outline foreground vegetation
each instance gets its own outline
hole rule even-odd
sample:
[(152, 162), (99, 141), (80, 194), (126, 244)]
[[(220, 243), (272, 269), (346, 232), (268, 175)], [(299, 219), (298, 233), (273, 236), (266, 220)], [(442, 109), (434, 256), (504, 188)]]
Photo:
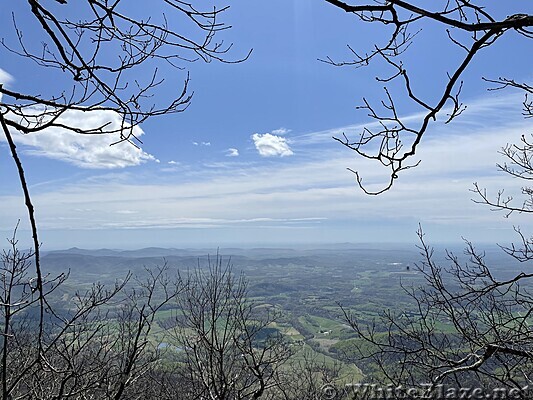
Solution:
[[(2, 398), (69, 399), (101, 398), (110, 399), (305, 399), (322, 398), (325, 384), (343, 385), (365, 382), (396, 383), (390, 369), (403, 356), (397, 347), (410, 338), (410, 350), (423, 357), (413, 334), (416, 323), (428, 323), (411, 289), (427, 285), (428, 274), (412, 263), (421, 256), (407, 249), (353, 248), (305, 251), (283, 250), (235, 250), (232, 259), (201, 257), (186, 251), (155, 249), (126, 253), (108, 251), (90, 253), (77, 249), (44, 255), (43, 264), (47, 272), (43, 297), (35, 290), (30, 261), (32, 254), (20, 253), (13, 238), (10, 249), (3, 252), (1, 277), (2, 306)], [(442, 314), (433, 320), (431, 336), (450, 347), (446, 350), (451, 358), (472, 353), (452, 319)], [(500, 260), (500, 267), (493, 272), (501, 279), (515, 275), (517, 265)], [(429, 376), (412, 364), (410, 377), (412, 385), (427, 383)], [(511, 375), (495, 362), (486, 367), (494, 376)], [(448, 281), (452, 289), (460, 289), (449, 276)], [(511, 330), (520, 331), (518, 318)], [(473, 376), (471, 382), (485, 382), (479, 377)], [(61, 273), (71, 264), (70, 275)], [(478, 312), (477, 317), (481, 327), (483, 315)], [(526, 383), (513, 375), (519, 385)], [(396, 349), (389, 341), (395, 337)]]

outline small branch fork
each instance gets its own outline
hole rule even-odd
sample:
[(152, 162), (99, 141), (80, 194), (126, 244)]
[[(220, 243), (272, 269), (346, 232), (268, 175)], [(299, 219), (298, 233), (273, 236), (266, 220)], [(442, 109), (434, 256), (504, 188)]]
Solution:
[[(393, 28), (385, 45), (375, 45), (372, 51), (361, 55), (348, 46), (354, 57), (352, 61), (337, 62), (328, 57), (320, 61), (336, 66), (351, 66), (358, 67), (367, 66), (375, 58), (383, 59), (395, 72), (389, 77), (375, 79), (384, 84), (385, 99), (381, 103), (382, 113), (364, 97), (362, 106), (357, 108), (366, 110), (370, 118), (376, 122), (378, 128), (365, 127), (357, 139), (353, 140), (344, 135), (333, 139), (365, 158), (376, 161), (390, 170), (389, 180), (381, 189), (371, 190), (366, 187), (358, 171), (349, 170), (355, 173), (358, 185), (366, 194), (377, 195), (389, 190), (402, 171), (418, 166), (420, 162), (409, 163), (430, 125), (441, 112), (447, 111), (447, 124), (466, 110), (460, 99), (463, 82), (461, 78), (464, 72), (481, 50), (492, 45), (498, 38), (508, 31), (512, 30), (527, 38), (533, 38), (533, 15), (525, 14), (514, 14), (502, 20), (496, 20), (485, 9), (466, 0), (453, 0), (438, 2), (444, 6), (437, 11), (429, 10), (401, 0), (377, 1), (370, 4), (353, 5), (337, 0), (325, 0), (331, 4), (356, 16), (361, 22), (382, 24)], [(418, 33), (410, 33), (408, 29), (413, 23), (428, 20), (447, 27), (446, 32), (452, 44), (465, 51), (466, 55), (452, 73), (448, 75), (448, 79), (436, 101), (432, 102), (427, 101), (415, 94), (408, 71), (399, 58), (409, 47)], [(423, 116), (419, 124), (414, 127), (401, 117), (388, 85), (396, 79), (401, 79), (409, 99), (422, 109)], [(531, 115), (531, 85), (518, 83), (510, 79), (501, 78), (492, 82), (498, 84), (499, 89), (510, 86), (525, 90), (524, 115)], [(461, 41), (454, 37), (449, 28), (470, 34), (470, 42)]]

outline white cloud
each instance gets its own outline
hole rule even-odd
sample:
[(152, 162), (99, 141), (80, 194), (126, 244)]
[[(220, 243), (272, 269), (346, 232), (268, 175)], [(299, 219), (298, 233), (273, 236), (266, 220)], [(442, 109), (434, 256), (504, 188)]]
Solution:
[(273, 130), (271, 133), (274, 135), (283, 135), (288, 133), (292, 130), (282, 127), (281, 128)]
[(239, 152), (238, 149), (234, 148), (228, 148), (226, 151), (226, 156), (231, 157), (235, 157), (239, 156)]
[[(314, 157), (280, 167), (276, 164), (235, 165), (231, 168), (217, 168), (176, 175), (174, 181), (152, 178), (147, 180), (137, 176), (129, 181), (115, 179), (106, 174), (98, 181), (82, 182), (45, 191), (41, 189), (34, 199), (39, 206), (41, 226), (45, 230), (77, 229), (107, 231), (111, 229), (122, 229), (121, 235), (130, 235), (123, 230), (150, 229), (177, 229), (168, 236), (177, 235), (182, 240), (193, 240), (193, 228), (202, 232), (199, 242), (210, 236), (214, 240), (254, 240), (264, 234), (264, 229), (290, 229), (292, 233), (273, 233), (269, 240), (288, 241), (309, 238), (318, 242), (322, 238), (333, 241), (416, 240), (414, 233), (420, 221), (433, 240), (466, 237), (475, 241), (479, 238), (504, 240), (501, 232), (493, 233), (490, 228), (505, 226), (511, 234), (514, 219), (507, 220), (470, 201), (472, 195), (468, 190), (474, 180), (491, 189), (506, 188), (515, 182), (496, 173), (497, 151), (502, 142), (520, 136), (520, 130), (495, 129), (471, 133), (471, 141), (463, 142), (464, 136), (458, 135), (428, 142), (422, 159), (429, 161), (402, 175), (392, 192), (377, 197), (364, 195), (357, 189), (353, 175), (346, 170), (347, 165), (362, 171), (367, 182), (383, 183), (383, 177), (372, 164), (367, 168), (351, 155), (331, 148), (322, 151)], [(5, 225), (25, 210), (20, 210), (20, 198), (13, 196), (1, 196), (0, 221)], [(483, 142), (482, 157), (474, 159), (470, 144)], [(160, 236), (155, 235), (151, 244), (159, 245)]]
[[(496, 171), (495, 162), (502, 161), (497, 152), (504, 143), (518, 141), (521, 134), (530, 130), (530, 124), (506, 108), (497, 103), (492, 106), (479, 104), (480, 111), (473, 107), (448, 130), (433, 129), (416, 154), (422, 159), (421, 165), (402, 174), (391, 191), (380, 196), (367, 196), (357, 189), (355, 178), (345, 167), (360, 171), (366, 183), (381, 188), (388, 180), (388, 170), (379, 170), (374, 163), (354, 157), (352, 152), (332, 141), (302, 145), (299, 139), (295, 144), (305, 157), (294, 158), (291, 163), (237, 162), (215, 163), (190, 167), (182, 163), (183, 173), (162, 176), (106, 173), (99, 179), (65, 185), (50, 184), (41, 186), (35, 197), (43, 230), (75, 229), (108, 232), (121, 228), (120, 239), (139, 229), (168, 229), (164, 236), (171, 245), (179, 240), (204, 242), (208, 238), (216, 244), (225, 240), (239, 242), (267, 240), (278, 242), (303, 240), (322, 241), (417, 241), (414, 233), (420, 221), (431, 240), (460, 240), (461, 234), (474, 241), (484, 240), (504, 242), (513, 232), (513, 224), (519, 224), (529, 232), (533, 227), (522, 215), (516, 214), (507, 219), (471, 201), (472, 182), (477, 181), (494, 196), (501, 187), (509, 194), (520, 193), (520, 182)], [(0, 227), (7, 231), (13, 218), (24, 213), (19, 197), (1, 196)], [(158, 245), (163, 235), (144, 235), (142, 245), (152, 244)], [(497, 115), (498, 123), (493, 123), (493, 115)], [(121, 180), (117, 175), (129, 175)]]
[(285, 138), (267, 133), (263, 134), (254, 133), (252, 136), (252, 139), (256, 148), (261, 156), (266, 157), (280, 156), (280, 157), (293, 155), (293, 152), (290, 148), (288, 144), (287, 139)]
[(179, 164), (179, 163), (173, 160), (169, 161), (168, 160), (168, 164), (172, 165), (176, 165)]
[(4, 84), (7, 85), (13, 82), (15, 78), (6, 71), (1, 68), (0, 69), (0, 84)]
[[(148, 161), (157, 161), (154, 157), (128, 142), (122, 142), (112, 145), (121, 139), (119, 133), (103, 134), (81, 134), (57, 127), (50, 127), (38, 132), (27, 134), (17, 133), (14, 137), (17, 143), (27, 146), (25, 153), (59, 160), (70, 163), (82, 168), (97, 169), (104, 169), (121, 168), (138, 165)], [(69, 110), (58, 118), (57, 123), (86, 130), (107, 124), (106, 129), (119, 129), (121, 122), (119, 113), (107, 110), (96, 110), (88, 112)], [(142, 136), (144, 132), (138, 127), (134, 127), (133, 132), (138, 137)]]
[(198, 142), (194, 141), (191, 143), (195, 146), (211, 146), (211, 142), (204, 142), (206, 141)]

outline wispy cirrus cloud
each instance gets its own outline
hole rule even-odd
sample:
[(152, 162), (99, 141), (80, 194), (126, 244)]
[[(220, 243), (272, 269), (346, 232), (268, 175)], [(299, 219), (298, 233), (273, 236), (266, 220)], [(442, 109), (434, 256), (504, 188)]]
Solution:
[(291, 132), (291, 130), (283, 127), (276, 129), (271, 132), (271, 134), (276, 135), (284, 135), (290, 132)]
[[(252, 165), (231, 163), (194, 172), (195, 180), (179, 175), (174, 183), (169, 178), (159, 181), (148, 178), (145, 182), (135, 175), (129, 182), (105, 177), (40, 194), (36, 199), (42, 205), (43, 223), (49, 228), (59, 225), (58, 215), (75, 218), (80, 216), (79, 210), (90, 210), (91, 217), (84, 222), (87, 228), (103, 227), (115, 220), (115, 227), (164, 226), (168, 227), (207, 222), (220, 226), (262, 220), (280, 223), (295, 218), (304, 221), (354, 221), (371, 218), (383, 225), (392, 220), (407, 219), (476, 225), (487, 217), (486, 211), (469, 200), (472, 195), (469, 191), (473, 181), (478, 180), (482, 185), (511, 191), (514, 182), (499, 174), (494, 166), (498, 156), (497, 152), (504, 141), (520, 137), (520, 128), (496, 128), (471, 131), (466, 138), (459, 133), (429, 140), (421, 150), (422, 165), (402, 175), (393, 189), (383, 196), (369, 197), (357, 190), (353, 175), (345, 167), (361, 170), (369, 183), (378, 185), (386, 182), (387, 176), (374, 167), (352, 157), (351, 153), (335, 148), (324, 149), (314, 157), (282, 165), (257, 163)], [(126, 204), (128, 210), (136, 210), (135, 218), (124, 214), (120, 220), (110, 216), (124, 209)], [(480, 153), (472, 157), (473, 148)]]
[[(498, 172), (495, 164), (502, 161), (497, 151), (506, 143), (516, 141), (532, 127), (513, 108), (493, 99), (469, 108), (462, 117), (444, 129), (436, 125), (421, 144), (417, 155), (422, 161), (420, 166), (401, 175), (392, 190), (380, 196), (367, 196), (358, 190), (353, 174), (347, 171), (347, 167), (360, 171), (367, 184), (379, 186), (387, 182), (389, 172), (354, 156), (353, 152), (331, 141), (309, 143), (294, 135), (291, 144), (298, 150), (297, 155), (281, 163), (258, 160), (236, 161), (184, 167), (180, 174), (139, 176), (134, 174), (128, 179), (115, 178), (106, 173), (100, 179), (47, 188), (41, 186), (35, 199), (40, 211), (41, 226), (45, 230), (79, 229), (106, 232), (116, 229), (121, 238), (133, 235), (136, 230), (164, 229), (163, 234), (143, 234), (142, 243), (147, 246), (146, 237), (153, 237), (151, 244), (158, 245), (163, 236), (169, 245), (176, 241), (203, 241), (209, 238), (214, 244), (221, 240), (286, 242), (302, 240), (327, 241), (417, 241), (414, 233), (420, 221), (433, 240), (460, 240), (461, 234), (473, 240), (500, 241), (513, 233), (513, 224), (525, 222), (523, 216), (513, 215), (507, 220), (472, 201), (471, 184), (476, 181), (495, 195), (500, 188), (511, 194), (520, 194), (520, 182)], [(20, 199), (6, 196), (1, 197), (0, 219), (8, 230), (8, 222), (21, 213)]]

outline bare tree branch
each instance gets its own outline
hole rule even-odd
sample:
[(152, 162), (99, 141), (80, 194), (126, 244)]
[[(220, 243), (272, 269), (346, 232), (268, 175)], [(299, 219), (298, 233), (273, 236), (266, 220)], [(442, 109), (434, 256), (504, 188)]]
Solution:
[[(533, 25), (533, 15), (518, 13), (499, 20), (490, 14), (485, 8), (470, 1), (440, 1), (425, 8), (408, 1), (399, 0), (349, 3), (336, 0), (325, 0), (329, 3), (353, 15), (363, 23), (381, 24), (392, 28), (384, 45), (374, 44), (373, 50), (365, 54), (360, 54), (348, 46), (354, 57), (352, 61), (337, 62), (328, 57), (322, 61), (337, 66), (368, 66), (376, 57), (383, 60), (396, 71), (389, 77), (377, 77), (378, 81), (384, 83), (385, 99), (381, 103), (382, 112), (364, 97), (362, 106), (357, 108), (368, 111), (368, 117), (378, 123), (378, 129), (366, 127), (357, 139), (353, 140), (345, 136), (333, 138), (340, 143), (364, 158), (376, 161), (390, 171), (388, 182), (376, 190), (367, 188), (360, 173), (349, 169), (355, 173), (358, 186), (367, 194), (375, 195), (380, 194), (390, 189), (401, 172), (419, 165), (420, 161), (410, 162), (430, 126), (443, 112), (447, 113), (445, 124), (449, 123), (463, 112), (465, 108), (460, 99), (463, 83), (461, 79), (465, 71), (482, 49), (492, 46), (499, 37), (510, 31), (517, 32), (527, 38), (531, 36), (529, 30)], [(410, 33), (410, 27), (423, 22), (441, 24), (451, 43), (466, 52), (464, 58), (449, 75), (444, 87), (436, 89), (437, 100), (430, 102), (415, 93), (408, 70), (401, 60), (402, 54), (407, 50), (419, 32)], [(422, 117), (414, 124), (401, 116), (388, 86), (397, 79), (402, 79), (406, 93), (406, 97), (421, 109)], [(510, 86), (521, 89), (531, 95), (531, 88), (529, 84), (501, 78), (495, 81), (489, 80), (501, 88)], [(450, 29), (471, 34), (470, 40), (459, 39), (453, 36)], [(531, 116), (531, 102), (526, 95), (524, 103), (524, 115)]]

